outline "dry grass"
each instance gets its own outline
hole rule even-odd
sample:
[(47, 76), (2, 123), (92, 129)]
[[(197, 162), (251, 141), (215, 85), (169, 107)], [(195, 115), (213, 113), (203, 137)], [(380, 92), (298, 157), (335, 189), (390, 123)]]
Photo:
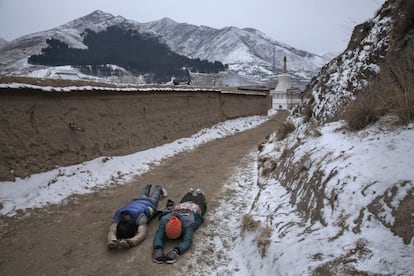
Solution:
[(275, 160), (269, 157), (261, 157), (258, 161), (258, 166), (260, 173), (261, 176), (264, 177), (269, 177), (272, 172), (274, 171), (277, 166), (277, 164)]
[(312, 137), (318, 137), (322, 136), (322, 134), (320, 130), (318, 129), (318, 125), (316, 121), (314, 120), (310, 120), (308, 126), (305, 131), (306, 135)]
[(242, 233), (246, 231), (251, 231), (255, 229), (259, 226), (260, 222), (260, 221), (255, 220), (252, 215), (248, 214), (244, 214), (242, 218), (242, 222), (241, 226), (242, 230)]
[[(414, 36), (414, 2), (408, 6), (413, 13), (410, 16), (408, 22), (401, 22), (398, 28), (405, 30), (405, 33), (398, 33), (399, 42), (393, 42), (397, 46), (387, 54), (384, 62), (380, 63), (381, 72), (377, 77), (370, 85), (370, 86), (358, 95), (356, 100), (350, 104), (344, 113), (343, 117), (351, 130), (359, 130), (378, 120), (381, 116), (388, 115), (393, 115), (397, 117), (399, 125), (404, 125), (414, 120)], [(394, 37), (397, 37), (397, 31), (394, 31)], [(407, 28), (411, 28), (412, 31), (406, 32)]]
[(370, 93), (366, 93), (361, 95), (353, 102), (349, 104), (346, 110), (343, 115), (344, 119), (347, 123), (349, 129), (355, 131), (360, 130), (364, 128), (372, 123), (376, 122), (380, 118), (380, 113), (378, 109), (378, 105), (374, 103), (376, 102), (375, 95)]
[(293, 123), (289, 122), (283, 122), (285, 123), (281, 124), (277, 131), (277, 140), (280, 141), (284, 139), (291, 133), (295, 130), (295, 126)]
[(309, 103), (305, 105), (303, 110), (303, 114), (304, 122), (306, 123), (310, 121), (312, 117), (313, 113), (313, 108), (311, 103)]
[[(398, 66), (397, 61), (393, 61), (386, 64), (383, 68), (384, 73), (369, 88), (359, 95), (357, 99), (349, 105), (344, 114), (344, 118), (351, 130), (359, 130), (364, 128), (372, 123), (377, 121), (380, 117), (387, 114), (396, 116), (399, 120), (398, 123), (402, 125), (409, 124), (414, 118), (414, 82), (413, 73)], [(410, 51), (414, 62), (414, 50)]]
[(271, 242), (270, 238), (272, 234), (273, 230), (270, 226), (263, 227), (259, 235), (256, 240), (257, 245), (260, 251), (261, 256), (263, 259), (266, 255), (266, 252), (268, 247)]
[(311, 87), (312, 82), (310, 83), (309, 83), (305, 89), (304, 94), (304, 99), (306, 99), (308, 100), (305, 100), (304, 105), (302, 111), (303, 121), (306, 123), (310, 121), (313, 115), (313, 109), (314, 97), (312, 93), (312, 85)]

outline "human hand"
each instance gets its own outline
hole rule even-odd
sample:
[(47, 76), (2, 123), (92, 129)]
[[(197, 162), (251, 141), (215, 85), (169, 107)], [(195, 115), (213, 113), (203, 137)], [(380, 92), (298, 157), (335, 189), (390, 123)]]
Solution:
[(119, 246), (122, 248), (127, 249), (134, 247), (134, 246), (133, 242), (129, 239), (123, 239), (119, 242)]
[(117, 240), (111, 240), (113, 241), (109, 241), (107, 244), (108, 249), (112, 250), (113, 249), (117, 249), (119, 245), (119, 241)]

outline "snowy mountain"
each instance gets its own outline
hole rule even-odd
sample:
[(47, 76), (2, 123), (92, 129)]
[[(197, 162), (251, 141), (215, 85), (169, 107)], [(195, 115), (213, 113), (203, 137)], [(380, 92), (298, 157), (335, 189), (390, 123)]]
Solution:
[(327, 62), (327, 58), (299, 50), (271, 39), (264, 34), (254, 29), (240, 29), (233, 27), (228, 27), (221, 29), (216, 29), (205, 26), (197, 26), (184, 23), (179, 23), (167, 18), (147, 23), (140, 23), (100, 11), (96, 11), (92, 13), (55, 28), (45, 31), (24, 36), (12, 41), (0, 51), (0, 74), (5, 75), (39, 75), (39, 70), (53, 74), (53, 69), (42, 66), (28, 64), (27, 60), (29, 56), (41, 53), (41, 49), (47, 46), (45, 40), (54, 38), (66, 43), (69, 47), (81, 49), (88, 48), (83, 42), (84, 31), (89, 29), (95, 32), (103, 31), (112, 26), (144, 33), (151, 33), (155, 36), (161, 36), (163, 41), (174, 51), (192, 58), (206, 59), (212, 62), (219, 61), (229, 65), (230, 70), (240, 74), (242, 78), (247, 81), (263, 83), (273, 77), (272, 67), (275, 59), (276, 73), (281, 71), (284, 55), (288, 58), (289, 69), (296, 79), (305, 83)]
[[(140, 24), (127, 20), (120, 16), (116, 17), (101, 11), (95, 11), (93, 13), (52, 29), (23, 36), (12, 41), (0, 51), (0, 75), (10, 75), (40, 77), (52, 77), (58, 75), (61, 70), (59, 67), (54, 67), (38, 65), (33, 65), (28, 63), (29, 56), (40, 54), (42, 49), (48, 46), (46, 41), (53, 38), (59, 40), (67, 45), (71, 48), (84, 49), (88, 48), (83, 42), (83, 35), (87, 29), (97, 32), (105, 30), (109, 27), (114, 26), (118, 26), (122, 28), (135, 30), (141, 32)], [(65, 73), (75, 74), (82, 78), (88, 78), (75, 69), (71, 68), (65, 67)], [(130, 81), (134, 81), (131, 74), (126, 78)], [(135, 81), (139, 83), (140, 76), (135, 76)]]
[(0, 48), (2, 48), (7, 45), (8, 41), (7, 41), (4, 39), (0, 37)]
[(229, 65), (230, 69), (247, 76), (266, 79), (273, 75), (272, 67), (275, 60), (276, 72), (281, 72), (283, 67), (283, 57), (286, 56), (289, 64), (289, 70), (296, 78), (301, 79), (310, 80), (329, 59), (318, 55), (296, 49), (285, 44), (274, 40), (257, 30), (251, 28), (241, 29), (234, 27), (228, 27), (221, 29), (216, 29), (205, 26), (197, 26), (184, 23), (178, 23), (168, 18), (164, 18), (160, 20), (143, 24), (145, 30), (152, 31), (162, 36), (170, 47), (180, 53), (196, 58), (206, 59), (212, 61), (217, 60)]

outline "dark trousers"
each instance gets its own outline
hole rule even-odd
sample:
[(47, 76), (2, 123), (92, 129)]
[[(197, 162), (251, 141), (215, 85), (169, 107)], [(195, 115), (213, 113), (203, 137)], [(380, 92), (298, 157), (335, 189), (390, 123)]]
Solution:
[(204, 216), (205, 213), (207, 208), (205, 197), (206, 196), (202, 193), (198, 193), (195, 195), (194, 196), (191, 192), (187, 192), (183, 197), (180, 202), (181, 203), (190, 201), (194, 203), (198, 204), (201, 210), (202, 215)]

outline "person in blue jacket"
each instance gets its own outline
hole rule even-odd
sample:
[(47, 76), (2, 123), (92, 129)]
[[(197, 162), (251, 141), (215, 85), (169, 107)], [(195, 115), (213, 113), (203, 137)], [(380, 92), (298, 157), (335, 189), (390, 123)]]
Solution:
[(130, 248), (136, 246), (146, 238), (147, 234), (147, 223), (157, 214), (158, 202), (167, 196), (167, 191), (159, 185), (156, 186), (151, 196), (149, 195), (152, 185), (148, 183), (140, 193), (138, 198), (134, 199), (121, 208), (118, 209), (113, 216), (113, 221), (110, 226), (107, 238), (107, 245), (108, 249), (115, 249), (119, 247), (124, 248)]
[[(207, 208), (205, 196), (203, 192), (199, 189), (196, 190), (196, 194), (192, 195), (194, 190), (191, 187), (188, 192), (184, 195), (179, 204), (173, 206), (160, 214), (160, 224), (158, 229), (154, 238), (152, 260), (156, 263), (175, 263), (179, 256), (189, 249), (192, 243), (193, 234), (204, 221), (203, 217)], [(171, 239), (176, 239), (181, 238), (180, 242), (170, 251), (164, 255), (163, 251), (166, 238)]]

